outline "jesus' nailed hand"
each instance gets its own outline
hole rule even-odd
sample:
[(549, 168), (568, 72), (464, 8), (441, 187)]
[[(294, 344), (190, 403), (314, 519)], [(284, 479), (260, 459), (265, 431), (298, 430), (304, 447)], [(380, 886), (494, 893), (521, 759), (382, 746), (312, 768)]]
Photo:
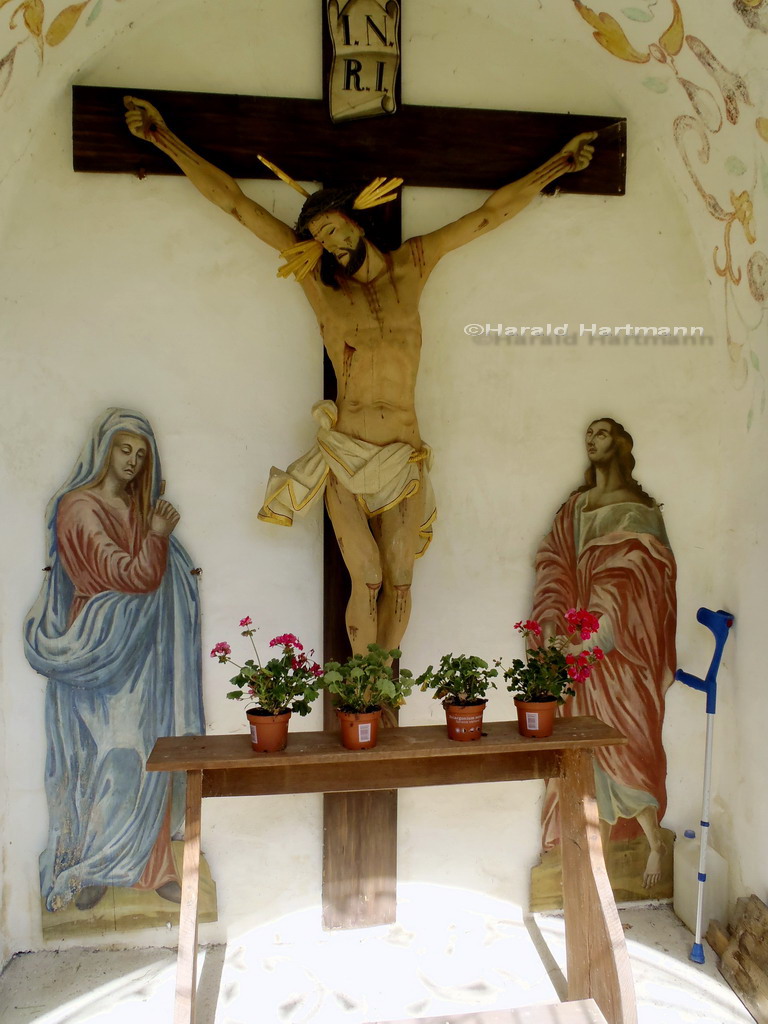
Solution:
[(145, 100), (125, 96), (127, 126), (134, 135), (155, 145), (172, 159), (200, 193), (273, 248), (286, 255), (313, 310), (337, 379), (336, 403), (323, 403), (318, 443), (323, 459), (314, 450), (283, 473), (274, 469), (260, 518), (289, 525), (294, 515), (324, 491), (327, 508), (352, 583), (346, 615), (346, 625), (353, 653), (365, 653), (374, 641), (387, 650), (400, 647), (410, 614), (413, 564), (429, 542), (435, 510), (428, 473), (431, 454), (420, 435), (414, 399), (421, 344), (419, 302), (422, 289), (435, 265), (445, 254), (498, 227), (521, 211), (544, 187), (565, 173), (583, 170), (592, 161), (595, 132), (579, 134), (542, 166), (495, 191), (478, 209), (428, 234), (412, 238), (389, 253), (376, 244), (374, 228), (361, 208), (360, 190), (323, 189), (307, 198), (293, 229), (244, 194), (234, 179), (193, 152), (166, 125), (157, 109)]

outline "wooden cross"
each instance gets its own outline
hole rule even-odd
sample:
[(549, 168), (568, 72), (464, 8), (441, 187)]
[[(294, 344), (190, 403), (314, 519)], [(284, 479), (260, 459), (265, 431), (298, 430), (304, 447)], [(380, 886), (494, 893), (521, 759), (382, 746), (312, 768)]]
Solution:
[[(336, 186), (368, 182), (376, 176), (403, 177), (406, 185), (492, 190), (520, 177), (546, 161), (572, 137), (583, 131), (598, 131), (594, 160), (585, 171), (559, 178), (550, 189), (582, 194), (623, 195), (625, 174), (625, 120), (616, 118), (441, 107), (400, 106), (396, 115), (332, 124), (324, 101), (76, 86), (73, 90), (73, 158), (75, 171), (147, 174), (181, 174), (176, 165), (160, 151), (131, 136), (124, 123), (123, 95), (129, 94), (148, 99), (158, 107), (176, 134), (204, 157), (236, 178), (272, 177), (255, 157), (260, 151), (297, 180)], [(349, 928), (392, 922), (395, 918), (397, 793), (393, 790), (364, 793), (335, 793), (324, 796), (323, 921), (326, 928)], [(326, 516), (325, 561), (324, 659), (344, 659), (349, 648), (343, 623), (349, 582)], [(400, 243), (399, 204), (391, 203), (381, 210), (392, 249)], [(326, 357), (326, 397), (335, 397), (334, 374)], [(325, 728), (335, 727), (329, 706), (325, 708)]]

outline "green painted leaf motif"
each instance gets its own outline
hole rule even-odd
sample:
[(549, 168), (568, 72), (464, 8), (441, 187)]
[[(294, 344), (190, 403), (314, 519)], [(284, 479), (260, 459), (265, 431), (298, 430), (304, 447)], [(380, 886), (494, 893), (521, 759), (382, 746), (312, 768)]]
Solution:
[(91, 11), (86, 21), (86, 25), (90, 25), (99, 15), (103, 7), (103, 0), (98, 0), (94, 7)]
[(763, 158), (761, 158), (761, 178), (763, 191), (768, 195), (768, 162)]
[(654, 77), (650, 77), (643, 80), (643, 85), (651, 91), (661, 94), (668, 91), (668, 83), (662, 79)]
[(757, 355), (754, 351), (750, 351), (750, 358), (753, 366), (755, 370), (760, 371), (760, 364), (759, 359)]
[(753, 418), (753, 413), (754, 411), (751, 407), (747, 415), (747, 430), (751, 429)]
[(764, 391), (761, 397), (760, 407), (760, 411), (762, 414), (765, 410), (766, 400), (766, 395), (765, 391)]
[(653, 15), (650, 11), (639, 8), (632, 7), (622, 8), (622, 13), (631, 20), (638, 22), (648, 22), (653, 20)]
[(730, 173), (736, 175), (742, 175), (746, 172), (747, 168), (741, 159), (734, 155), (733, 155), (727, 159), (725, 163), (726, 170)]

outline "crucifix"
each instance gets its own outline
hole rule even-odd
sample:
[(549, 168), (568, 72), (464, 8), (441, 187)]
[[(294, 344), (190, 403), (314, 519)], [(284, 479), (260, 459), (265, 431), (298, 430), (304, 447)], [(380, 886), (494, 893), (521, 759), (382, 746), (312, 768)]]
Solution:
[[(595, 158), (585, 170), (556, 178), (558, 189), (585, 194), (618, 195), (624, 192), (625, 122), (612, 118), (467, 109), (400, 106), (392, 116), (332, 123), (322, 101), (153, 91), (75, 87), (73, 109), (74, 169), (84, 171), (174, 174), (182, 170), (160, 149), (132, 137), (124, 125), (123, 97), (128, 93), (156, 104), (173, 131), (195, 152), (233, 177), (258, 178), (272, 175), (255, 157), (262, 152), (296, 181), (319, 181), (339, 187), (366, 183), (376, 177), (403, 178), (408, 185), (470, 188), (495, 191), (537, 167), (542, 168), (575, 134), (597, 131)], [(323, 918), (326, 928), (357, 927), (394, 921), (396, 870), (396, 791), (326, 794), (324, 814)], [(347, 649), (344, 611), (348, 598), (346, 578), (332, 530), (326, 522), (324, 659), (343, 658)], [(382, 207), (384, 249), (399, 250), (399, 203), (391, 202)], [(326, 395), (334, 395), (338, 382), (326, 357)], [(326, 707), (325, 728), (333, 728), (331, 709)]]

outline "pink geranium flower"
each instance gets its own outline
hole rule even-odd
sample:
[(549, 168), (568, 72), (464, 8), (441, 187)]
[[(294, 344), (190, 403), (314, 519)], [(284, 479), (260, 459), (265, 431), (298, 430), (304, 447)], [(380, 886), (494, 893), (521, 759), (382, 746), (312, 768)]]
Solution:
[(254, 638), (255, 632), (250, 615), (239, 620), (243, 636), (248, 637), (253, 655), (240, 665), (230, 657), (231, 649), (229, 643), (223, 641), (216, 644), (211, 652), (211, 657), (218, 657), (220, 662), (233, 665), (239, 672), (229, 680), (232, 688), (226, 695), (229, 700), (249, 700), (263, 712), (276, 716), (286, 710), (303, 715), (309, 713), (313, 701), (318, 697), (321, 686), (318, 681), (325, 673), (312, 657), (314, 650), (307, 655), (302, 644), (294, 634), (286, 633), (273, 638), (269, 644), (270, 648), (279, 648), (263, 664)]
[(303, 651), (303, 646), (293, 634), (287, 633), (273, 638), (269, 643), (269, 647), (281, 646), (286, 647), (290, 646), (299, 651)]

